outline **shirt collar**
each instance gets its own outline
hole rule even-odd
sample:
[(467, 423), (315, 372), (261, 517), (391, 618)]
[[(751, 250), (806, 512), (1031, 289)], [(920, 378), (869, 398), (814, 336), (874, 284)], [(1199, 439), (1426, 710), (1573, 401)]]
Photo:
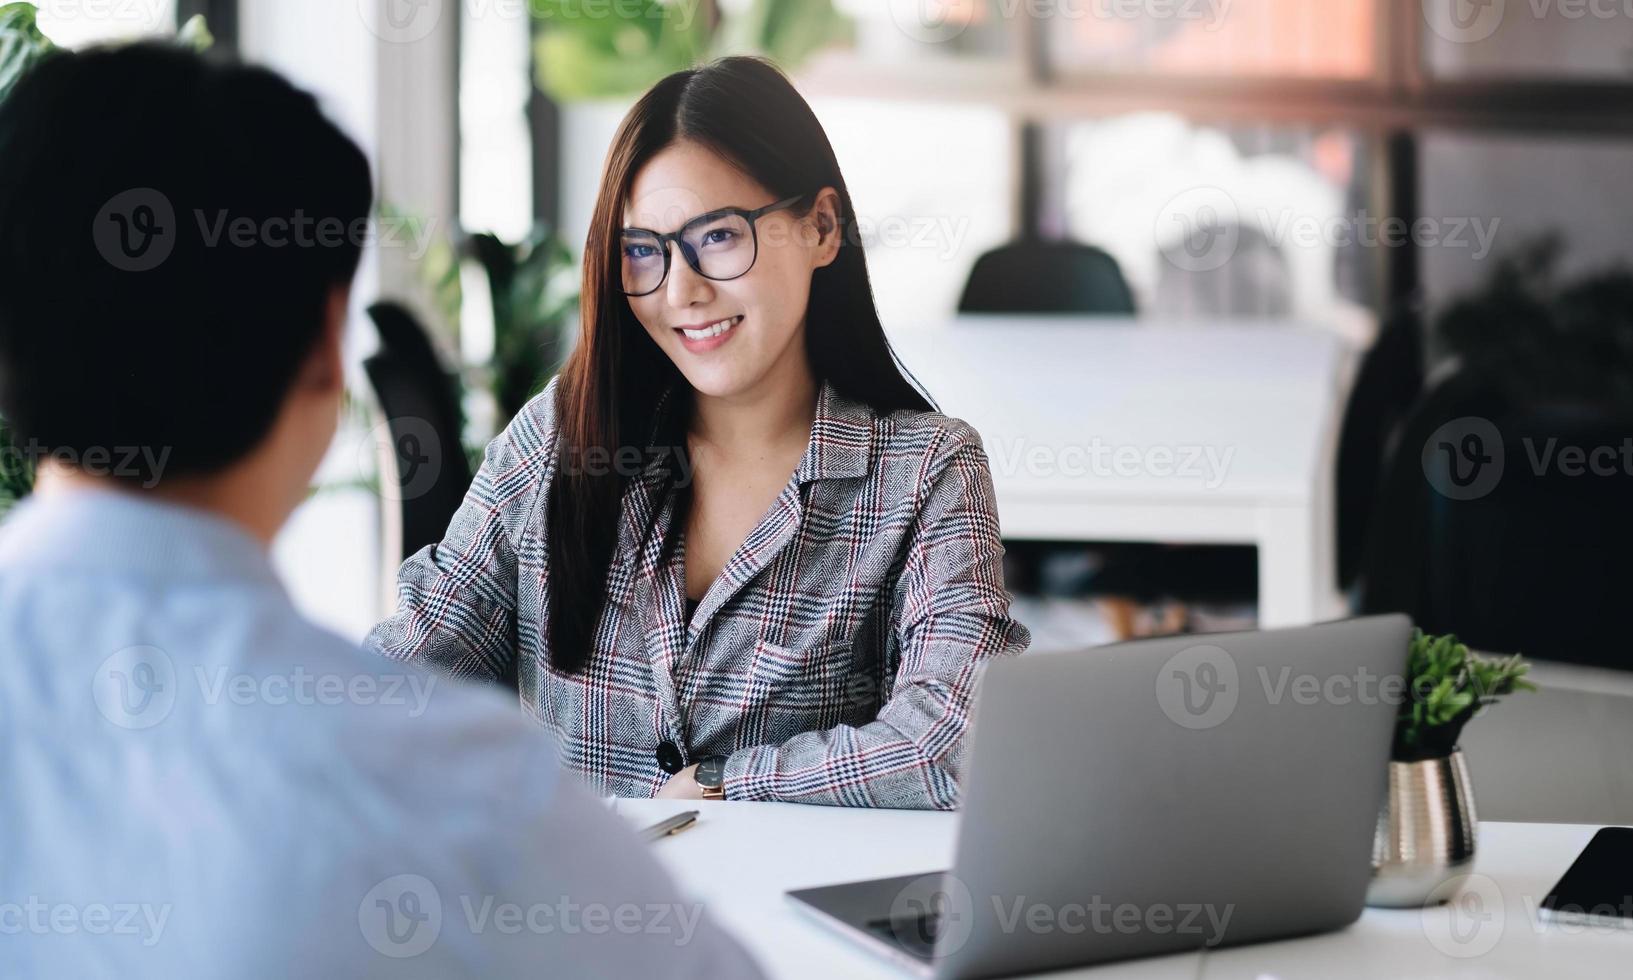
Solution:
[(845, 397), (825, 380), (820, 389), (808, 447), (796, 471), (796, 475), (801, 482), (825, 479), (864, 477), (869, 471), (873, 449), (874, 415), (870, 406)]
[(0, 565), (76, 571), (127, 572), (158, 580), (193, 580), (232, 581), (281, 587), (264, 545), (235, 523), (205, 511), (133, 491), (100, 489), (76, 489), (47, 497), (31, 497), (14, 507), (0, 527)]

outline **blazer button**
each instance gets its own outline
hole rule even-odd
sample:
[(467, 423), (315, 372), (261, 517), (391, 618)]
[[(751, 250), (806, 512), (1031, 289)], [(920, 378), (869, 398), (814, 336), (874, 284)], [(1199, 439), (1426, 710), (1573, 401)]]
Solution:
[(656, 751), (656, 759), (661, 769), (671, 775), (678, 773), (684, 766), (684, 759), (678, 747), (672, 742), (667, 740), (660, 743)]

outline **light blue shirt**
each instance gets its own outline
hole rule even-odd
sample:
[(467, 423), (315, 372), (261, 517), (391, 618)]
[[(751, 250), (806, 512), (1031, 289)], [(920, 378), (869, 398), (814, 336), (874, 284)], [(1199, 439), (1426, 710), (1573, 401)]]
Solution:
[(575, 976), (732, 977), (756, 973), (741, 949), (665, 877), (622, 821), (557, 774), (545, 736), (501, 696), (363, 653), (297, 615), (258, 542), (224, 519), (120, 491), (80, 491), (20, 505), (0, 531), (0, 974), (6, 977)]

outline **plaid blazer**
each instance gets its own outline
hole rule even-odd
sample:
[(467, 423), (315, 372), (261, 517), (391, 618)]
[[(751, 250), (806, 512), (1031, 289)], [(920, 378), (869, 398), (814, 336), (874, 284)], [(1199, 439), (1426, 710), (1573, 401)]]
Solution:
[(570, 676), (553, 668), (548, 648), (550, 589), (545, 503), (558, 462), (554, 421), (555, 381), (497, 437), (442, 542), (410, 556), (399, 572), (399, 611), (372, 631), (368, 643), (389, 657), (415, 661), (454, 675), (515, 684), (525, 710), (554, 734), (562, 764), (605, 794), (650, 797), (683, 763), (725, 755), (725, 797), (856, 806), (951, 809), (958, 805), (966, 729), (980, 669), (992, 658), (1020, 653), (1031, 640), (1027, 629), (1009, 616), (997, 512), (986, 454), (970, 426), (937, 413), (901, 411), (883, 417), (823, 385), (806, 454), (778, 498), (723, 569), (688, 624), (685, 611), (683, 530), (662, 459), (647, 463), (629, 483), (594, 648), (582, 672)]

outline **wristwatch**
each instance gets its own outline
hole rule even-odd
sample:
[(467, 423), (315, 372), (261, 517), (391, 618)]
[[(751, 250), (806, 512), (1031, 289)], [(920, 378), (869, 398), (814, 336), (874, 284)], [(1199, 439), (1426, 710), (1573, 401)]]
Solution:
[(694, 778), (702, 790), (702, 798), (708, 800), (723, 800), (726, 758), (722, 756), (709, 756), (698, 761)]

